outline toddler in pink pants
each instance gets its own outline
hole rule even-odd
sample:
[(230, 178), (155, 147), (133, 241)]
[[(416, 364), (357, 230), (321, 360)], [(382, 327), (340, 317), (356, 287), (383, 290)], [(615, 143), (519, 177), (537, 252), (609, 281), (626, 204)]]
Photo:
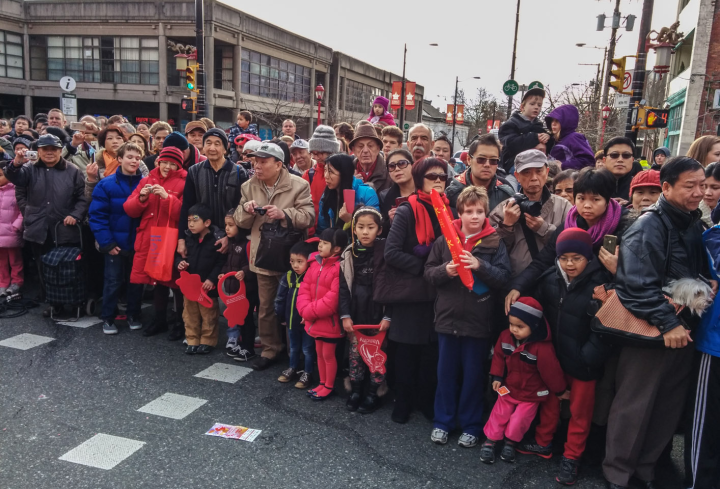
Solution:
[(23, 284), (22, 236), (23, 218), (16, 201), (14, 185), (8, 181), (4, 174), (4, 169), (7, 162), (1, 162), (0, 167), (0, 297), (17, 293)]

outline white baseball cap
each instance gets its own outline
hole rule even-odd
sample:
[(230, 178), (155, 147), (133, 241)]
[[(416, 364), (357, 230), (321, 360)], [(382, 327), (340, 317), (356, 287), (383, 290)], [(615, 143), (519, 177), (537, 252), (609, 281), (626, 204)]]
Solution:
[(277, 145), (273, 143), (262, 143), (260, 147), (252, 153), (247, 156), (254, 157), (267, 158), (272, 157), (282, 162), (284, 161), (285, 155), (282, 149)]

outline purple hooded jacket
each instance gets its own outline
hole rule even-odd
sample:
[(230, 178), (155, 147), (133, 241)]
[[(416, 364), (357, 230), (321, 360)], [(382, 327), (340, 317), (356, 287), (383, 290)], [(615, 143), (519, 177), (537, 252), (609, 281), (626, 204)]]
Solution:
[(562, 170), (571, 169), (579, 170), (585, 167), (593, 167), (595, 164), (594, 154), (585, 136), (576, 131), (579, 120), (579, 114), (577, 108), (572, 105), (562, 105), (555, 109), (546, 116), (546, 125), (550, 130), (553, 119), (558, 120), (561, 125), (560, 139), (556, 142), (549, 155), (561, 162)]

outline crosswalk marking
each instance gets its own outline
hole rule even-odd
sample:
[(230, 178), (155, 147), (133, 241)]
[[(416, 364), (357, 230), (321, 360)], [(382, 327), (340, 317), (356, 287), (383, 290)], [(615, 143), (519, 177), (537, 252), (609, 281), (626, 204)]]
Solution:
[(137, 411), (149, 414), (180, 420), (184, 418), (200, 407), (208, 402), (207, 400), (170, 393), (166, 393), (142, 407)]
[(99, 433), (63, 455), (58, 459), (65, 461), (106, 470), (110, 470), (130, 456), (145, 445), (145, 442)]

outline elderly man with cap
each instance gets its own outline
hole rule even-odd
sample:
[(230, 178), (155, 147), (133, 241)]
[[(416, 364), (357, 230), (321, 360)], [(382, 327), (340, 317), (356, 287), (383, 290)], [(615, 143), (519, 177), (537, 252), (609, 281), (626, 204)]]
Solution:
[(308, 182), (310, 186), (312, 200), (314, 207), (316, 221), (309, 230), (308, 234), (313, 236), (315, 227), (319, 213), (319, 204), (326, 186), (324, 175), (326, 159), (332, 155), (340, 151), (340, 146), (333, 128), (326, 125), (318, 125), (309, 141), (309, 152), (314, 162), (313, 166), (308, 169), (303, 173), (302, 178)]
[(553, 234), (556, 228), (564, 223), (566, 214), (572, 206), (566, 199), (553, 194), (547, 189), (548, 167), (546, 155), (534, 148), (517, 154), (514, 163), (516, 177), (521, 187), (521, 193), (500, 203), (490, 212), (489, 220), (507, 246), (510, 256), (513, 278), (518, 275), (529, 265)]
[[(196, 204), (201, 203), (209, 207), (211, 211), (211, 223), (224, 231), (224, 219), (229, 210), (236, 208), (240, 201), (241, 193), (240, 189), (242, 185), (248, 178), (245, 170), (231, 161), (226, 155), (229, 145), (228, 138), (225, 132), (218, 128), (213, 128), (205, 132), (203, 139), (203, 150), (208, 159), (188, 168), (178, 229), (180, 236), (184, 236), (187, 229), (188, 210)], [(184, 259), (186, 256), (185, 239), (178, 239), (177, 251)], [(219, 252), (226, 253), (228, 248), (228, 238), (224, 237), (215, 243), (221, 245)]]
[[(191, 166), (204, 161), (208, 158), (202, 155), (198, 149), (198, 148), (190, 144), (184, 135), (178, 132), (173, 132), (166, 137), (163, 143), (163, 148), (168, 147), (175, 147), (181, 150), (184, 156), (183, 169), (188, 170)], [(224, 139), (228, 139), (226, 135)]]
[(37, 142), (38, 160), (33, 164), (29, 164), (25, 154), (28, 148), (16, 145), (17, 150), (14, 160), (5, 170), (6, 178), (18, 188), (26, 188), (27, 202), (24, 214), (24, 227), (23, 238), (31, 244), (36, 261), (40, 265), (40, 257), (56, 246), (80, 244), (80, 235), (75, 225), (84, 219), (88, 208), (88, 200), (85, 194), (85, 184), (82, 172), (61, 157), (62, 143), (57, 137), (49, 134), (40, 137)]
[(203, 136), (206, 132), (207, 128), (202, 121), (191, 121), (186, 124), (185, 129), (185, 136), (188, 141), (190, 145), (194, 146), (202, 154), (203, 144)]
[(242, 195), (240, 203), (233, 217), (240, 228), (251, 229), (250, 269), (257, 274), (259, 299), (258, 326), (262, 347), (261, 357), (252, 367), (258, 370), (263, 370), (275, 362), (283, 347), (281, 333), (274, 309), (274, 305), (281, 274), (283, 273), (256, 267), (256, 258), (261, 237), (261, 225), (281, 220), (281, 225), (286, 226), (286, 218), (290, 219), (295, 229), (305, 230), (315, 223), (315, 213), (308, 182), (292, 174), (283, 166), (284, 152), (274, 143), (264, 143), (259, 149), (250, 155), (254, 160), (255, 175), (242, 185)]
[(378, 137), (377, 132), (371, 124), (358, 124), (355, 131), (354, 137), (348, 146), (355, 156), (356, 172), (355, 176), (359, 178), (365, 183), (373, 187), (378, 193), (390, 187), (393, 183), (389, 176), (381, 150), (383, 146), (382, 140)]
[(308, 142), (302, 139), (296, 139), (290, 147), (290, 152), (295, 164), (295, 169), (302, 174), (306, 171), (313, 167), (313, 161), (310, 155)]

